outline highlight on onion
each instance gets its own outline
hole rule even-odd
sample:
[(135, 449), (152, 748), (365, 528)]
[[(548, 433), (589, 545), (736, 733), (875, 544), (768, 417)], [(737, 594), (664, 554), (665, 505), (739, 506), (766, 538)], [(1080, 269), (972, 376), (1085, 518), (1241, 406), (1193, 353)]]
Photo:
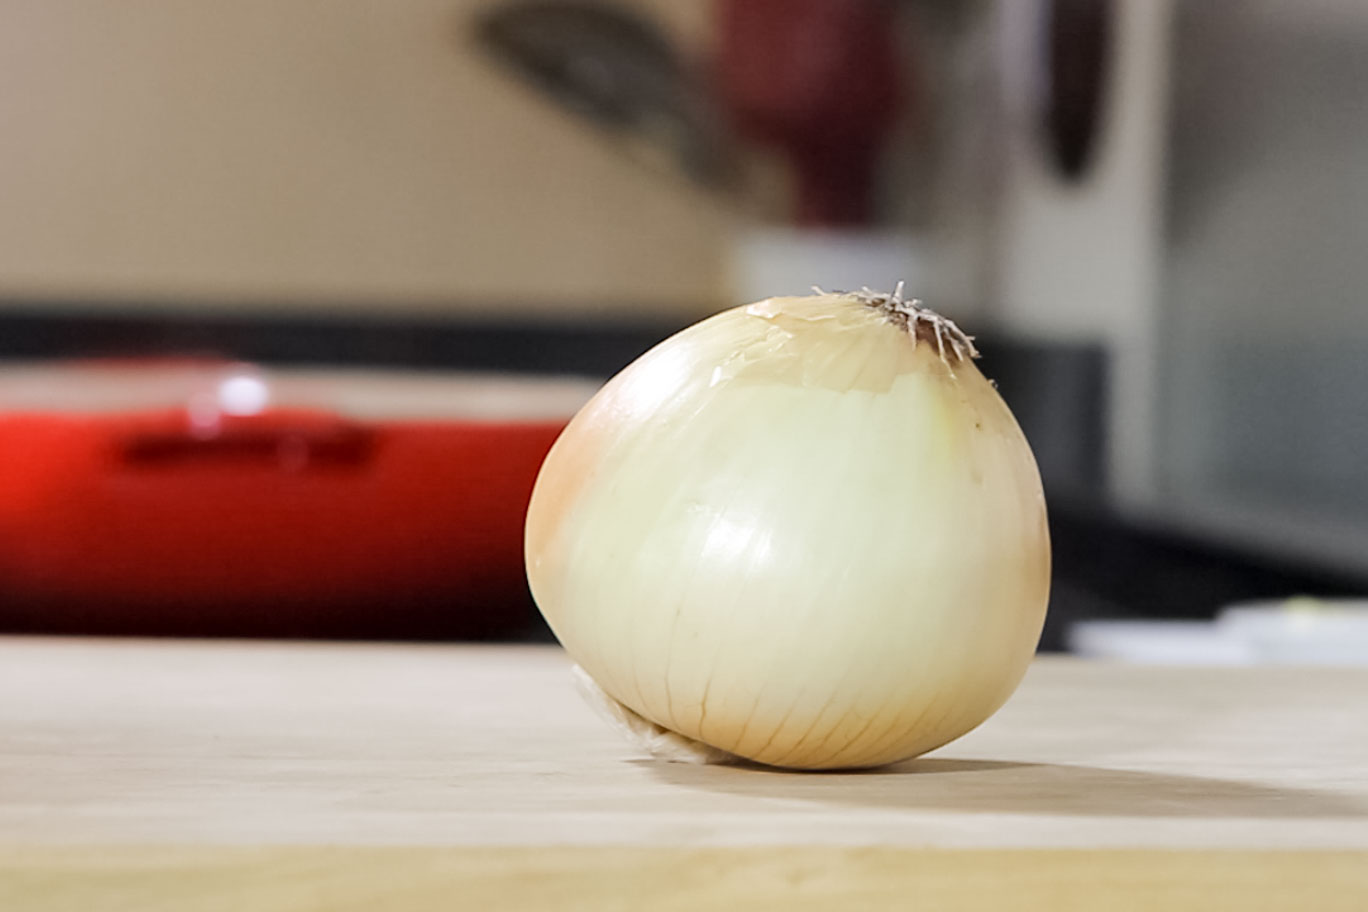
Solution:
[(1032, 452), (1007, 406), (975, 366), (973, 338), (899, 290), (890, 295), (865, 291), (776, 298), (721, 312), (665, 340), (611, 379), (567, 426), (541, 468), (527, 515), (525, 549), (531, 591), (547, 622), (608, 712), (656, 754), (702, 761), (741, 758), (778, 767), (809, 769), (875, 767), (923, 754), (974, 729), (1008, 700), (1033, 656), (1044, 619), (1051, 574), (1044, 494)]

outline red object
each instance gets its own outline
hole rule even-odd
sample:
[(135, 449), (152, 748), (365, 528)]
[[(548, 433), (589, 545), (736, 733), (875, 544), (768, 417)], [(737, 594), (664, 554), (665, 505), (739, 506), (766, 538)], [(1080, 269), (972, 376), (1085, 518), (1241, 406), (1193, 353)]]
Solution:
[(795, 170), (798, 184), (798, 222), (814, 226), (844, 225), (868, 222), (871, 214), (874, 177), (879, 152), (893, 125), (903, 98), (894, 16), (888, 0), (720, 0), (719, 78), (726, 105), (742, 131), (785, 152)]
[(521, 544), (523, 518), (538, 467), (566, 420), (347, 420), (321, 411), (273, 409), (246, 416), (218, 415), (207, 425), (184, 408), (102, 414), (0, 413), (0, 625), (10, 630), (185, 634), (437, 637), (510, 635), (528, 619)]

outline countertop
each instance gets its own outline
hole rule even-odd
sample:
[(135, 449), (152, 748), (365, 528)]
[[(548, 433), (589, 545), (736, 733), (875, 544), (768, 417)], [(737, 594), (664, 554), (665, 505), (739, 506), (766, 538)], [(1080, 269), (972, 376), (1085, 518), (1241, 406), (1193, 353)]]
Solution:
[(525, 908), (865, 908), (924, 902), (937, 909), (1090, 909), (1105, 896), (1119, 907), (1362, 909), (1368, 897), (1368, 669), (1140, 667), (1042, 657), (1008, 705), (980, 729), (927, 757), (878, 772), (811, 774), (662, 763), (642, 756), (584, 706), (571, 685), (567, 658), (556, 648), (0, 638), (0, 910), (229, 910)]

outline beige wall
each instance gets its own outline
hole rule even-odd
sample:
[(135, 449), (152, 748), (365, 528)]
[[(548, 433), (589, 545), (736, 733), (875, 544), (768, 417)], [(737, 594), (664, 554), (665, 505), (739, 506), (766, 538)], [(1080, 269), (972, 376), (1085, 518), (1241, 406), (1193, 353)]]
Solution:
[[(559, 113), (472, 50), (460, 27), (482, 0), (6, 0), (0, 17), (0, 298), (162, 299), (260, 306), (284, 299), (325, 307), (380, 301), (411, 308), (481, 307), (560, 308), (594, 311), (641, 307), (706, 312), (720, 305), (728, 213), (680, 181), (629, 163), (592, 130)], [(707, 36), (705, 1), (639, 0), (694, 43)]]

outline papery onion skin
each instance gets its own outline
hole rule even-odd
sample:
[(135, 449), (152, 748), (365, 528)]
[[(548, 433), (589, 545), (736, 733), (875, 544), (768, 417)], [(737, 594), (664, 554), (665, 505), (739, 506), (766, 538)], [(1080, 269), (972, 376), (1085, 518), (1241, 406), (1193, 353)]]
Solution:
[(897, 325), (884, 296), (825, 294), (773, 299), (719, 313), (662, 342), (614, 377), (568, 425), (542, 466), (526, 519), (526, 561), (533, 597), (564, 648), (613, 699), (666, 729), (758, 763), (804, 769), (874, 767), (922, 754), (961, 736), (989, 717), (1013, 693), (1032, 657), (1043, 623), (1050, 581), (1050, 548), (1041, 480), (1028, 443), (1004, 402), (971, 361), (921, 326)]

